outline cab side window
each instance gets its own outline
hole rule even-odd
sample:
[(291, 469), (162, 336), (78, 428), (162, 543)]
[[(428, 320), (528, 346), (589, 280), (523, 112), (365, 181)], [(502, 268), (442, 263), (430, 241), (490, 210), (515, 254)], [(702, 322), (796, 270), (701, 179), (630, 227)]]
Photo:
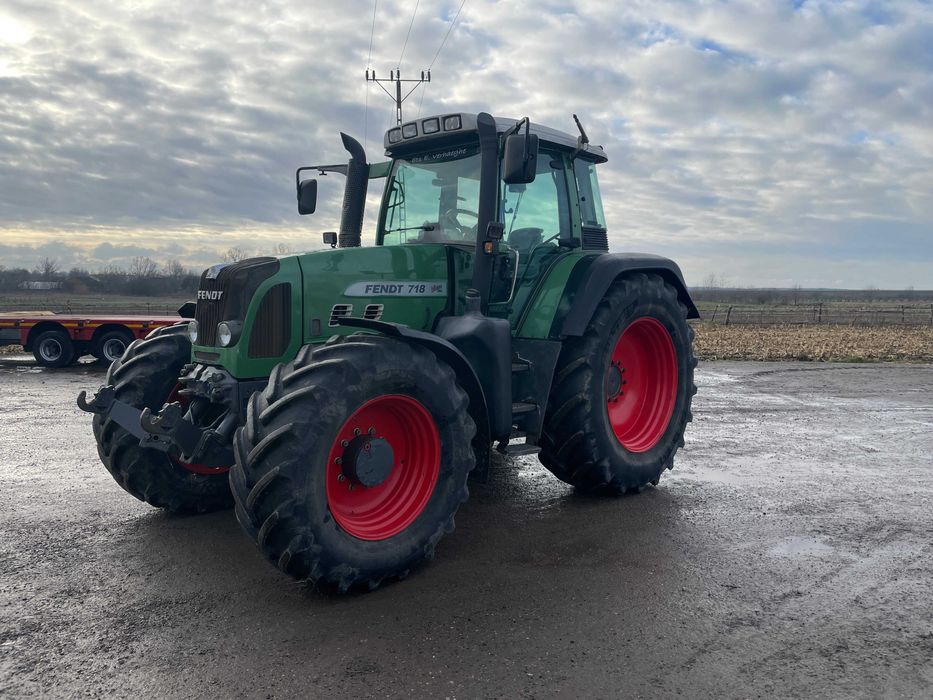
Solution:
[[(532, 183), (519, 185), (503, 185), (501, 200), (502, 219), (505, 229), (504, 238), (509, 247), (519, 252), (520, 256), (528, 254), (537, 246), (549, 239), (569, 234), (569, 210), (563, 158), (559, 153), (542, 149), (538, 155), (536, 177)], [(556, 246), (556, 240), (551, 243)]]

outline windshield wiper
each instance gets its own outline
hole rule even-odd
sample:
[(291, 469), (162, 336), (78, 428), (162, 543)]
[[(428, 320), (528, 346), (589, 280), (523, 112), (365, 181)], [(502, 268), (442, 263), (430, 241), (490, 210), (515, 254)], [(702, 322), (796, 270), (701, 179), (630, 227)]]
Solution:
[(432, 231), (438, 228), (439, 224), (435, 222), (431, 223), (427, 222), (420, 225), (408, 227), (404, 227), (389, 229), (384, 230), (384, 233), (388, 233), (401, 231), (416, 230)]

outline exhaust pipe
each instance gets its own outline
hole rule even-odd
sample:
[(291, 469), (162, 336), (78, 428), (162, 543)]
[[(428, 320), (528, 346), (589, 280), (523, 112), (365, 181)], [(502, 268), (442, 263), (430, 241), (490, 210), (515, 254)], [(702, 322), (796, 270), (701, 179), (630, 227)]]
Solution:
[(338, 236), (338, 247), (361, 247), (361, 234), (369, 177), (369, 170), (364, 149), (358, 141), (346, 134), (341, 132), (341, 136), (344, 146), (350, 155), (347, 171), (341, 218)]

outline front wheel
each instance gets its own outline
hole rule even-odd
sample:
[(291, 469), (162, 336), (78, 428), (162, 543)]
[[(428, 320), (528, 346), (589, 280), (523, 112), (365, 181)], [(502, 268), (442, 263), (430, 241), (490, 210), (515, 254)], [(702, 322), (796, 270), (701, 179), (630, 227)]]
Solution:
[(431, 558), (442, 535), (453, 530), (454, 513), (468, 495), (467, 478), (476, 461), (471, 446), (476, 427), (468, 412), (468, 399), (452, 370), (426, 349), (384, 336), (355, 334), (320, 347), (305, 347), (292, 362), (275, 368), (266, 389), (251, 396), (245, 425), (235, 437), (236, 463), (229, 475), (239, 522), (263, 552), (279, 569), (298, 579), (316, 581), (343, 591), (358, 584), (374, 588), (388, 577), (404, 577), (420, 561)]
[[(153, 506), (181, 513), (201, 513), (230, 507), (233, 500), (227, 484), (226, 469), (200, 466), (183, 461), (178, 455), (140, 446), (140, 439), (132, 435), (108, 416), (94, 415), (93, 428), (101, 461), (119, 485), (131, 495)], [(132, 342), (127, 350), (111, 364), (104, 383), (115, 386), (116, 398), (139, 410), (146, 408), (156, 412), (167, 402), (186, 402), (187, 398), (178, 394), (178, 378), (182, 368), (190, 359), (191, 346), (185, 324), (159, 328), (145, 339)]]
[(602, 490), (617, 493), (639, 490), (649, 483), (656, 484), (664, 470), (672, 468), (675, 451), (684, 444), (683, 435), (691, 418), (691, 400), (696, 391), (693, 378), (696, 362), (692, 349), (693, 331), (687, 323), (685, 307), (679, 303), (676, 290), (657, 275), (639, 273), (622, 279), (613, 285), (599, 305), (583, 336), (566, 340), (558, 364), (546, 415), (540, 458), (543, 464), (562, 480), (586, 491)]

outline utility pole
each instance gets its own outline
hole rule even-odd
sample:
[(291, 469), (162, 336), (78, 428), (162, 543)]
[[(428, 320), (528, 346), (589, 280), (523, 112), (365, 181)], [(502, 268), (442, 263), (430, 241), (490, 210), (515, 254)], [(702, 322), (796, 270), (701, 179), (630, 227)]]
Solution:
[[(366, 69), (366, 81), (378, 84), (384, 91), (396, 104), (396, 113), (397, 125), (401, 125), (402, 121), (402, 104), (414, 91), (421, 84), (431, 82), (431, 74), (430, 69), (426, 72), (422, 70), (420, 79), (401, 79), (399, 69), (390, 72), (390, 77), (388, 80), (377, 78), (375, 71), (371, 71)], [(402, 95), (402, 83), (416, 83), (403, 97)], [(394, 83), (394, 95), (386, 88), (386, 84), (390, 84)]]

